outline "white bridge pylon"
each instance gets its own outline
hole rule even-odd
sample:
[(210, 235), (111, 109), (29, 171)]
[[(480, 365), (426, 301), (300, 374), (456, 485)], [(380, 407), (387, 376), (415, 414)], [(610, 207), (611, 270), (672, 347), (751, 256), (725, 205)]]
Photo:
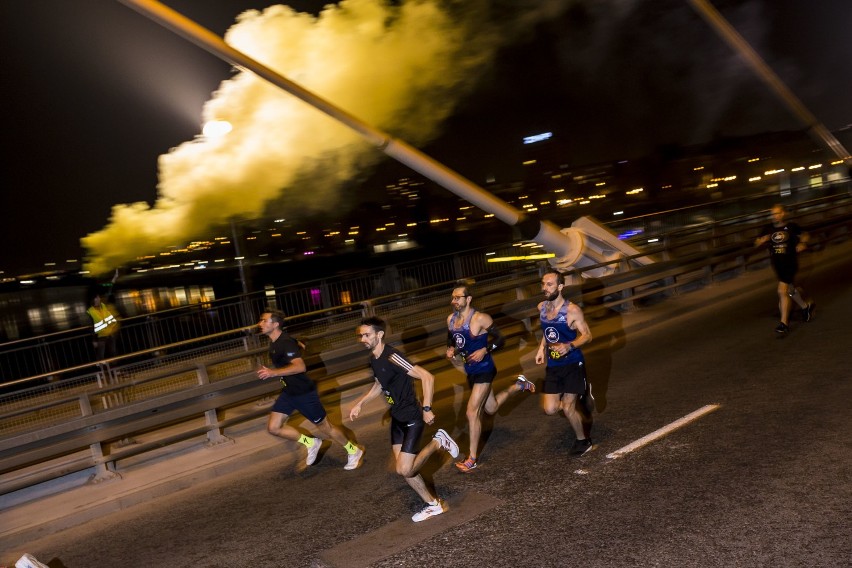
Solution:
[[(592, 267), (581, 272), (582, 276), (586, 278), (599, 278), (619, 271), (625, 268), (625, 263), (615, 262), (621, 259), (641, 254), (639, 250), (618, 238), (619, 237), (592, 217), (584, 216), (574, 221), (570, 227), (564, 228), (560, 231), (569, 240), (568, 253), (549, 260), (550, 264), (561, 272)], [(642, 266), (654, 263), (654, 259), (649, 256), (637, 256), (629, 261)], [(607, 262), (612, 263), (605, 266), (594, 266)]]

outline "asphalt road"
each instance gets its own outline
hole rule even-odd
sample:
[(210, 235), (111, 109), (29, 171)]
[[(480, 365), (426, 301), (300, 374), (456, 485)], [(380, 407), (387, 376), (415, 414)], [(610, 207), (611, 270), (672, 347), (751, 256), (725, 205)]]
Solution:
[[(368, 452), (363, 467), (353, 472), (342, 471), (343, 455), (339, 447), (326, 451), (318, 464), (304, 471), (278, 460), (247, 464), (242, 471), (33, 542), (27, 551), (54, 568), (90, 568), (98, 566), (265, 567), (577, 566), (592, 567), (847, 567), (852, 557), (852, 425), (849, 353), (852, 345), (852, 260), (828, 264), (816, 253), (804, 262), (803, 282), (819, 304), (814, 322), (795, 321), (789, 337), (775, 338), (776, 306), (773, 284), (739, 294), (711, 296), (697, 309), (646, 329), (624, 329), (619, 313), (590, 322), (595, 339), (586, 356), (599, 407), (593, 434), (596, 449), (577, 460), (566, 455), (574, 438), (564, 418), (544, 416), (534, 395), (518, 395), (494, 417), (478, 470), (468, 476), (458, 473), (445, 454), (431, 461), (425, 472), (452, 507), (448, 514), (414, 525), (408, 517), (420, 507), (414, 492), (389, 469), (387, 431), (378, 412), (371, 420), (351, 425)], [(454, 432), (465, 452), (463, 393), (460, 386), (436, 404), (440, 425)], [(616, 460), (607, 455), (710, 403), (720, 408)], [(531, 347), (498, 355), (501, 388), (520, 370), (539, 378), (543, 371), (531, 367)], [(458, 372), (443, 365), (437, 380), (461, 382)]]

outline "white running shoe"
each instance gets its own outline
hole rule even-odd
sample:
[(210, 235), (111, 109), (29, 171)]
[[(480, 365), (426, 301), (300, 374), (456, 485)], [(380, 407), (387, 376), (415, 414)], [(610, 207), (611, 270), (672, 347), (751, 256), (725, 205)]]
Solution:
[(25, 554), (14, 564), (15, 568), (49, 568), (47, 565), (40, 562), (36, 558), (29, 554)]
[(526, 392), (535, 393), (535, 384), (531, 381), (521, 374), (517, 378), (516, 383), (519, 389), (519, 392)]
[(364, 449), (359, 446), (354, 454), (348, 455), (347, 463), (344, 467), (345, 470), (353, 470), (358, 468), (361, 464), (361, 460), (364, 454)]
[(319, 453), (322, 444), (322, 440), (318, 438), (314, 438), (314, 444), (310, 447), (307, 448), (307, 452), (306, 465), (310, 466), (315, 463)]
[(437, 440), (442, 448), (450, 453), (453, 458), (457, 458), (459, 454), (459, 448), (457, 444), (444, 429), (439, 429), (433, 437)]
[(443, 500), (437, 499), (435, 504), (428, 504), (420, 511), (412, 516), (412, 521), (416, 522), (420, 522), (434, 516), (442, 514), (445, 510), (445, 506)]

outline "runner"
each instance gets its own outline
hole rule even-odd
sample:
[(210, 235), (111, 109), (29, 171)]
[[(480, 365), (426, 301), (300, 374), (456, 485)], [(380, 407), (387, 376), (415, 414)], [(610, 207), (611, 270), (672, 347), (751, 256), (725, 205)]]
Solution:
[(592, 448), (591, 432), (592, 422), (591, 412), (586, 412), (578, 403), (582, 397), (586, 397), (589, 408), (593, 408), (591, 389), (586, 377), (585, 360), (580, 347), (593, 339), (581, 308), (562, 297), (564, 282), (562, 274), (555, 270), (549, 270), (542, 276), (542, 290), (545, 300), (538, 305), (543, 336), (536, 357), (536, 364), (547, 364), (542, 398), (543, 408), (546, 414), (553, 415), (562, 410), (576, 436), (570, 455), (580, 457)]
[(482, 414), (483, 410), (489, 415), (494, 415), (511, 394), (522, 392), (535, 392), (535, 385), (521, 375), (514, 384), (495, 395), (491, 386), (498, 372), (490, 352), (501, 348), (506, 341), (489, 314), (475, 310), (472, 305), (473, 293), (469, 284), (462, 284), (453, 289), (451, 303), (455, 311), (447, 317), (448, 335), (448, 346), (446, 355), (449, 359), (460, 355), (464, 362), (464, 368), (471, 391), (467, 406), (466, 413), (469, 426), (469, 452), (466, 460), (454, 464), (462, 473), (471, 473), (478, 465), (478, 452), (482, 429)]
[[(313, 465), (317, 459), (324, 439), (329, 438), (343, 446), (347, 453), (347, 462), (343, 469), (353, 470), (359, 467), (365, 450), (348, 439), (342, 430), (329, 421), (325, 410), (320, 400), (316, 384), (306, 375), (306, 368), (298, 342), (284, 332), (285, 315), (277, 310), (270, 309), (262, 314), (258, 326), (261, 332), (270, 338), (269, 355), (273, 367), (261, 366), (257, 373), (260, 380), (278, 377), (283, 387), (281, 392), (273, 407), (268, 419), (267, 429), (270, 434), (302, 444), (307, 448), (306, 466)], [(285, 423), (295, 410), (311, 421), (325, 438), (318, 436), (310, 436)]]
[[(445, 502), (432, 494), (419, 472), (428, 459), (439, 449), (445, 450), (454, 458), (458, 456), (459, 449), (456, 443), (443, 429), (439, 429), (430, 441), (421, 448), (421, 440), (426, 424), (433, 425), (436, 418), (431, 406), (434, 390), (434, 376), (425, 369), (412, 363), (399, 350), (384, 344), (386, 324), (379, 318), (371, 317), (363, 320), (357, 330), (358, 339), (370, 352), (370, 365), (375, 377), (372, 387), (355, 402), (349, 413), (351, 421), (357, 419), (365, 403), (383, 394), (390, 407), (391, 421), (390, 431), (392, 448), (396, 462), (396, 470), (424, 501), (425, 506), (411, 518), (415, 523), (443, 513), (448, 508)], [(421, 380), (424, 403), (422, 407), (417, 397), (414, 378)]]

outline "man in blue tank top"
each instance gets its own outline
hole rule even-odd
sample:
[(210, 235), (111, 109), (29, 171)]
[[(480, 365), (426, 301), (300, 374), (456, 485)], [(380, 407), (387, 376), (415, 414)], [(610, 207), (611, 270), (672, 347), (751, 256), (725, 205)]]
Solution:
[(581, 396), (591, 396), (586, 377), (585, 361), (580, 347), (593, 339), (582, 311), (577, 305), (565, 300), (562, 296), (564, 281), (562, 274), (555, 270), (549, 270), (543, 275), (541, 284), (544, 300), (538, 306), (543, 336), (536, 357), (536, 364), (547, 364), (543, 388), (542, 405), (546, 414), (554, 415), (561, 409), (575, 433), (576, 439), (570, 452), (571, 456), (581, 456), (593, 447), (591, 439), (591, 414), (581, 413), (578, 403)]
[(447, 319), (448, 332), (447, 349), (447, 358), (461, 357), (464, 362), (464, 368), (471, 391), (466, 411), (469, 428), (469, 453), (466, 459), (455, 464), (460, 472), (469, 473), (478, 466), (478, 449), (482, 428), (481, 419), (483, 410), (490, 415), (494, 415), (511, 394), (518, 392), (535, 392), (534, 384), (522, 376), (508, 388), (494, 395), (492, 383), (498, 373), (491, 352), (502, 347), (505, 341), (490, 315), (476, 310), (472, 306), (473, 293), (468, 283), (460, 283), (453, 289), (451, 303), (454, 311)]

